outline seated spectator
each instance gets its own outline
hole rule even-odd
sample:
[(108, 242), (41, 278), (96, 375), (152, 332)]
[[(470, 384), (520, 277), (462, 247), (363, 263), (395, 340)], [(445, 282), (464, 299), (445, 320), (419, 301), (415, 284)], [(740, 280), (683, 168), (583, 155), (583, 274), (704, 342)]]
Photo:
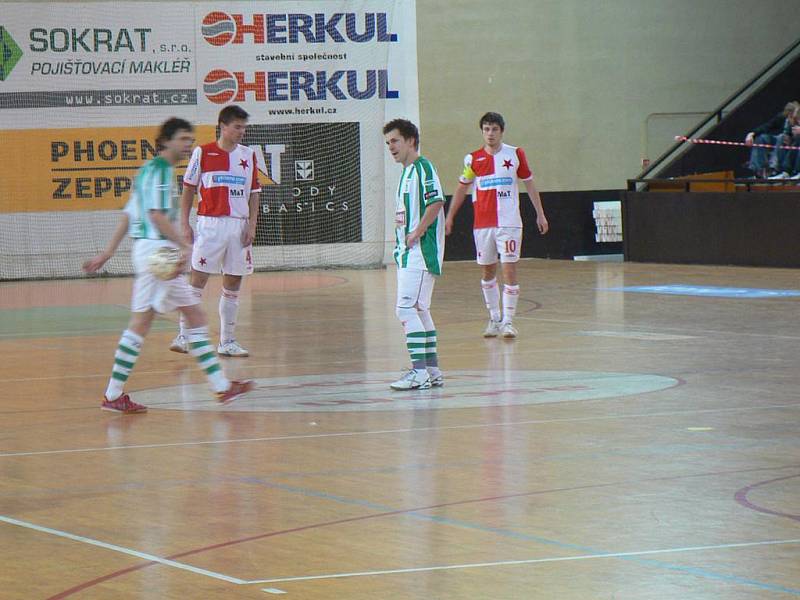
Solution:
[(778, 166), (781, 171), (774, 179), (800, 179), (800, 152), (796, 149), (787, 149), (783, 146), (789, 146), (795, 148), (800, 147), (800, 102), (795, 101), (796, 109), (792, 116), (787, 119), (786, 127), (784, 131), (783, 142), (778, 150)]
[(772, 148), (752, 147), (750, 158), (748, 165), (756, 177), (765, 178), (778, 172), (779, 168), (778, 161), (778, 147), (783, 144), (787, 130), (791, 131), (791, 120), (797, 111), (798, 105), (794, 102), (788, 102), (783, 111), (768, 121), (747, 134), (745, 141), (746, 145), (762, 144), (776, 146)]

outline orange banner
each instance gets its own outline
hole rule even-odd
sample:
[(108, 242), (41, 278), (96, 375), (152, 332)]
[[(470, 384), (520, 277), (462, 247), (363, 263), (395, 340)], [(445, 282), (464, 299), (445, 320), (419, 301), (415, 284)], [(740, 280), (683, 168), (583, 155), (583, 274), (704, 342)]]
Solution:
[[(0, 194), (0, 213), (74, 211), (108, 210), (121, 208), (126, 204), (136, 170), (156, 154), (155, 141), (157, 126), (136, 127), (60, 129), (8, 130), (0, 132)], [(195, 135), (200, 143), (207, 143), (215, 138), (215, 126), (201, 125), (196, 128)], [(179, 165), (178, 174), (182, 175), (185, 164)]]

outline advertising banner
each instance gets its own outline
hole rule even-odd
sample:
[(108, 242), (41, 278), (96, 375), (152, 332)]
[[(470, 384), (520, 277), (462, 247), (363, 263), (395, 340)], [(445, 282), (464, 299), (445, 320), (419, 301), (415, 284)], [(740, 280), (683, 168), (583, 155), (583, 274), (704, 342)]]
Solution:
[(371, 243), (381, 247), (387, 238), (384, 207), (394, 188), (384, 175), (388, 166), (381, 128), (390, 118), (403, 117), (418, 122), (415, 0), (271, 1), (267, 2), (3, 3), (0, 25), (0, 212), (40, 219), (63, 212), (90, 213), (120, 209), (127, 200), (135, 170), (153, 155), (154, 134), (160, 122), (175, 115), (196, 124), (198, 144), (214, 140), (218, 113), (225, 105), (238, 104), (251, 114), (245, 143), (257, 152), (263, 187), (257, 244), (267, 246)]

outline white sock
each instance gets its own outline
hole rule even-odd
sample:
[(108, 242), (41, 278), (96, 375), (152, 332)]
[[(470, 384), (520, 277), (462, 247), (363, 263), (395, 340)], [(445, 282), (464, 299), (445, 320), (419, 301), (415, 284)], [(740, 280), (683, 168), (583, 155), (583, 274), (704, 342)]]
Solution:
[(143, 341), (142, 337), (132, 331), (126, 329), (121, 335), (115, 355), (115, 360), (114, 364), (105, 395), (106, 399), (110, 401), (115, 400), (121, 396), (123, 392), (125, 384), (137, 360), (140, 353)]
[(511, 323), (515, 315), (520, 290), (519, 285), (504, 285), (503, 294), (503, 323)]
[[(179, 334), (185, 336), (186, 334), (186, 322), (185, 317), (181, 311), (179, 318), (179, 325), (180, 327)], [(193, 287), (195, 286), (190, 286), (192, 292), (199, 301), (202, 297), (203, 288)]]
[(219, 305), (220, 327), (220, 343), (223, 344), (230, 341), (235, 340), (235, 330), (239, 305), (239, 291), (234, 291), (228, 290), (223, 287), (220, 298)]
[(490, 318), (494, 321), (499, 322), (501, 318), (500, 301), (500, 294), (496, 278), (489, 281), (480, 280), (486, 306), (490, 313)]

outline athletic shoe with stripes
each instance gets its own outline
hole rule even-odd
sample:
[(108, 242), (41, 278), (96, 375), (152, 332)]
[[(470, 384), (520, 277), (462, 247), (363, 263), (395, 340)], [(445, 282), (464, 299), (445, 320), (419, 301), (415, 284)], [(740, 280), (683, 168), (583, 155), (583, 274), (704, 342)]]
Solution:
[(517, 329), (513, 326), (511, 322), (507, 322), (502, 325), (501, 333), (503, 337), (509, 339), (517, 337), (518, 333)]
[(101, 410), (125, 414), (143, 413), (147, 411), (147, 407), (144, 406), (131, 401), (128, 394), (122, 394), (120, 397), (112, 401), (107, 400), (105, 397), (101, 405)]
[(483, 337), (487, 338), (491, 338), (496, 337), (500, 334), (502, 323), (490, 319), (485, 330), (484, 329)]
[(429, 389), (431, 386), (431, 379), (426, 370), (416, 370), (412, 368), (407, 372), (398, 380), (390, 384), (390, 387), (395, 390)]
[(231, 381), (231, 386), (224, 392), (217, 393), (218, 400), (220, 404), (226, 405), (234, 401), (249, 392), (255, 388), (255, 383), (251, 380), (246, 381)]
[(245, 357), (249, 356), (249, 351), (244, 348), (235, 340), (231, 340), (219, 345), (217, 349), (217, 353), (222, 356), (235, 357)]
[(169, 349), (171, 351), (184, 354), (188, 353), (188, 342), (185, 336), (181, 334), (175, 337), (170, 346)]

